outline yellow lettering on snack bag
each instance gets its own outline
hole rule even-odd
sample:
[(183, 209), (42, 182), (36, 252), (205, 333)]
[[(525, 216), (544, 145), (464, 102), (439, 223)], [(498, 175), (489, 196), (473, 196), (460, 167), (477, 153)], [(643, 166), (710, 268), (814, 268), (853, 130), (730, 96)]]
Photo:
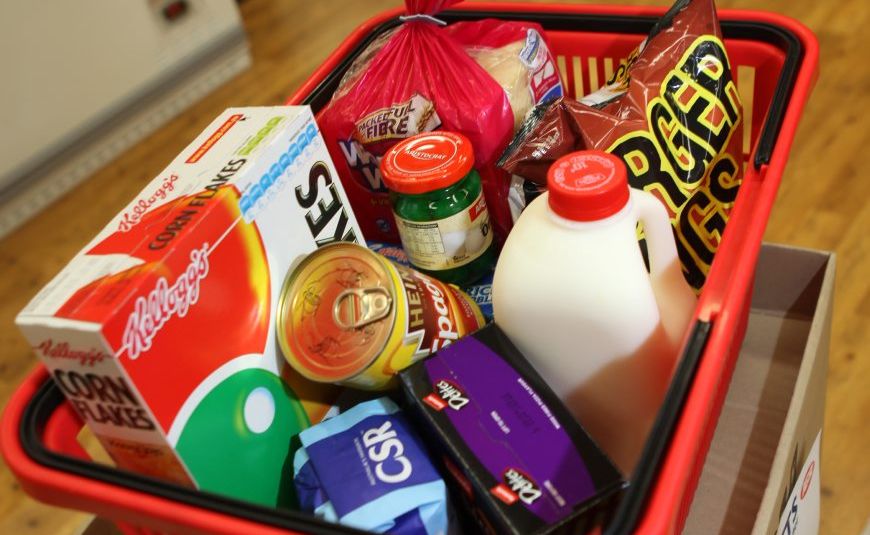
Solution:
[(631, 132), (617, 139), (607, 150), (626, 161), (631, 186), (654, 194), (665, 204), (670, 214), (685, 275), (696, 291), (702, 286), (720, 241), (740, 184), (739, 163), (725, 151), (742, 118), (740, 102), (723, 44), (715, 36), (705, 35), (696, 39), (686, 51), (676, 67), (665, 76), (660, 87), (660, 95), (648, 102), (646, 111), (649, 130)]

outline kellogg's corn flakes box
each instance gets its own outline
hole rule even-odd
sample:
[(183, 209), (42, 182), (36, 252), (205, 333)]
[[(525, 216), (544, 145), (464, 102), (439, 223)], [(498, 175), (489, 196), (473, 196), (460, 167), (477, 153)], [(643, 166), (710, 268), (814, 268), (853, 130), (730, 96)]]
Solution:
[(296, 259), (320, 246), (337, 241), (362, 242), (362, 236), (309, 107), (228, 108), (85, 247), (17, 316), (17, 324), (80, 416), (89, 425), (118, 466), (158, 478), (267, 505), (285, 505), (292, 495), (291, 437), (322, 418), (336, 394), (326, 385), (309, 383), (287, 366), (275, 342), (276, 307), (284, 278)]

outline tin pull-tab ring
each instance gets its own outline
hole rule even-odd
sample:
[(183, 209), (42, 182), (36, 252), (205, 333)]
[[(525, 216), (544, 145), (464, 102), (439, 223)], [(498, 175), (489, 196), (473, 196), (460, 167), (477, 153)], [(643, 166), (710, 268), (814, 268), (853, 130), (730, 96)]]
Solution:
[(336, 324), (346, 330), (356, 329), (385, 318), (390, 312), (392, 305), (392, 297), (386, 289), (379, 287), (373, 288), (358, 288), (345, 290), (338, 295), (333, 305), (333, 318)]
[(431, 15), (425, 14), (415, 14), (411, 15), (400, 16), (399, 20), (404, 23), (406, 22), (423, 21), (433, 23), (440, 26), (446, 26), (447, 23)]

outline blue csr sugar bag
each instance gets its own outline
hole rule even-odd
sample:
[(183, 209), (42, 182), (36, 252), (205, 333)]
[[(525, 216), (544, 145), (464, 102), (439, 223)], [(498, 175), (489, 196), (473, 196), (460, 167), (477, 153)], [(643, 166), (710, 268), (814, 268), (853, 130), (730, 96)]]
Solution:
[(430, 461), (420, 441), (395, 403), (386, 397), (359, 404), (345, 412), (301, 432), (300, 437), (303, 447), (297, 450), (294, 460), (294, 479), (301, 509), (327, 520), (366, 530), (405, 535), (444, 535), (457, 531), (449, 527), (447, 491), (444, 482)]

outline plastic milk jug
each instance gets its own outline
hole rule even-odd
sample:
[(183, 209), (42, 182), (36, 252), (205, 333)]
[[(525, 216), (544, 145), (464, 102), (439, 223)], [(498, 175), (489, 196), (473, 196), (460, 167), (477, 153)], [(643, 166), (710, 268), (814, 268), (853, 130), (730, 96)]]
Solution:
[[(667, 388), (683, 337), (695, 307), (696, 297), (683, 277), (666, 208), (651, 194), (629, 188), (624, 164), (618, 157), (599, 151), (585, 151), (569, 154), (556, 161), (548, 172), (548, 192), (535, 199), (524, 211), (508, 237), (496, 267), (493, 285), (493, 308), (495, 320), (522, 351), (585, 428), (627, 475), (632, 471)], [(637, 239), (636, 226), (641, 221), (647, 241), (650, 272), (646, 269)]]

